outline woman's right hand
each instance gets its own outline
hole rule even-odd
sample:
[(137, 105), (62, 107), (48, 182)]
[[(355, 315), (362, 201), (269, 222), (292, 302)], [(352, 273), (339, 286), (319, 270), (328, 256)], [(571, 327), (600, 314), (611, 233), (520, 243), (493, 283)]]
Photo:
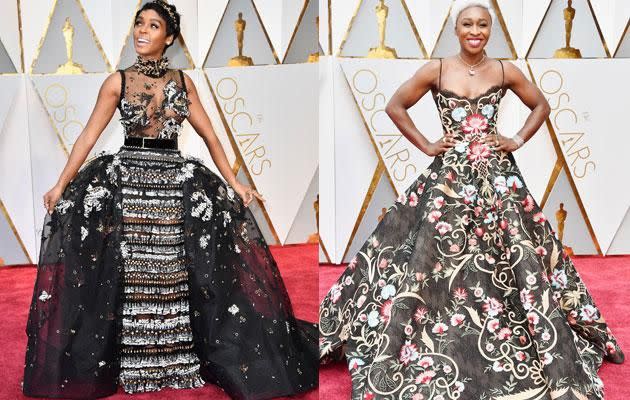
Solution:
[(424, 150), (424, 153), (430, 156), (436, 156), (443, 153), (447, 151), (451, 148), (455, 146), (455, 142), (454, 135), (450, 133), (444, 133), (444, 136), (437, 141), (429, 144)]
[(56, 204), (61, 197), (63, 193), (63, 189), (60, 185), (56, 185), (51, 189), (43, 196), (44, 206), (50, 215), (53, 211)]

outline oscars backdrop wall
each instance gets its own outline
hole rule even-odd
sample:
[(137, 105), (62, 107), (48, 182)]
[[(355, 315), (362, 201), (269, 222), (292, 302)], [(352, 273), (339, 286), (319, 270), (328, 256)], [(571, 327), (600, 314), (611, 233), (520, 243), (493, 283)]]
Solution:
[[(268, 242), (280, 244), (318, 242), (316, 216), (318, 187), (317, 120), (318, 43), (317, 36), (318, 1), (268, 0), (173, 0), (183, 18), (181, 36), (167, 52), (172, 67), (184, 69), (194, 82), (231, 163), (240, 180), (256, 188), (267, 200), (250, 206)], [(147, 1), (109, 0), (19, 0), (0, 4), (0, 173), (0, 265), (36, 262), (44, 212), (41, 197), (56, 181), (78, 136), (86, 124), (103, 80), (117, 69), (127, 67), (135, 61), (132, 33), (133, 17), (138, 8)], [(197, 157), (218, 173), (202, 140), (187, 123), (179, 142), (182, 153)], [(89, 159), (103, 151), (114, 152), (123, 144), (123, 133), (117, 112), (99, 139)]]
[[(489, 56), (513, 62), (544, 93), (552, 108), (550, 117), (537, 133), (515, 156), (529, 188), (564, 242), (576, 254), (630, 254), (630, 187), (622, 181), (630, 167), (625, 147), (617, 144), (627, 141), (629, 129), (622, 119), (630, 103), (626, 95), (630, 87), (627, 72), (630, 68), (630, 34), (628, 30), (630, 1), (616, 0), (492, 0), (496, 17), (487, 49)], [(385, 210), (420, 175), (431, 159), (411, 145), (398, 131), (383, 110), (397, 87), (429, 60), (455, 54), (459, 48), (449, 16), (452, 2), (448, 0), (321, 0), (319, 41), (326, 54), (320, 61), (320, 183), (322, 211), (320, 226), (322, 248), (320, 262), (347, 263), (372, 232)], [(501, 105), (498, 124), (500, 133), (511, 137), (521, 128), (530, 111), (509, 91)], [(433, 141), (442, 135), (436, 107), (430, 96), (426, 96), (409, 111), (420, 130)]]

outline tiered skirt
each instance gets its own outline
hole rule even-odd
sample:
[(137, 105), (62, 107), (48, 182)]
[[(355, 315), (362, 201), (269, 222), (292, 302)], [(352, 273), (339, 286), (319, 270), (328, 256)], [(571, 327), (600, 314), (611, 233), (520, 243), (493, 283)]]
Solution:
[(207, 383), (218, 385), (234, 399), (260, 400), (303, 392), (317, 386), (316, 325), (296, 319), (278, 269), (252, 213), (230, 186), (198, 160), (171, 149), (152, 149), (123, 146), (117, 153), (99, 155), (87, 163), (66, 188), (53, 213), (45, 216), (38, 269), (27, 325), (28, 340), (23, 391), (28, 396), (86, 399), (109, 396), (117, 392), (120, 384), (127, 392), (149, 392), (166, 387), (191, 388)]
[(183, 388), (199, 387), (204, 384), (199, 372), (200, 362), (194, 351), (194, 347), (189, 310), (189, 287), (184, 245), (182, 185), (176, 181), (182, 162), (178, 152), (158, 151), (121, 151), (121, 168), (123, 235), (121, 243), (123, 266), (122, 328), (120, 332), (120, 352), (121, 360), (119, 380), (125, 391), (130, 393), (160, 390), (164, 387)]

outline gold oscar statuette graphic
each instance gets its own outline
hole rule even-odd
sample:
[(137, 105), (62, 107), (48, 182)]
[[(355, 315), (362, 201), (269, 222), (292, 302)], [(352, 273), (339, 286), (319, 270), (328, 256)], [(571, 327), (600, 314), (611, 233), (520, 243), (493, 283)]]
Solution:
[(319, 243), (319, 195), (318, 193), (316, 199), (313, 203), (313, 205), (315, 212), (316, 223), (317, 231), (309, 236), (306, 243), (313, 244)]
[[(310, 63), (315, 63), (319, 61), (319, 57), (320, 55), (318, 50), (317, 52), (310, 54), (309, 54), (307, 62)], [(317, 29), (318, 35), (318, 39), (319, 37), (319, 16), (317, 16), (315, 21)]]
[(234, 24), (237, 36), (238, 55), (230, 59), (227, 65), (231, 67), (244, 66), (250, 66), (254, 65), (252, 58), (243, 55), (243, 51), (244, 33), (246, 26), (246, 21), (242, 17), (243, 13), (239, 12), (238, 17)]
[(572, 0), (568, 0), (568, 6), (564, 9), (565, 31), (565, 47), (559, 49), (555, 51), (554, 56), (556, 58), (581, 58), (581, 53), (579, 49), (570, 46), (571, 34), (573, 25), (573, 21), (575, 17), (575, 10), (572, 6)]
[[(567, 216), (567, 212), (564, 208), (564, 203), (560, 203), (559, 208), (555, 214), (556, 219), (558, 228), (557, 236), (559, 241), (562, 242), (563, 238), (565, 223)], [(573, 255), (573, 251), (572, 251), (571, 247), (567, 246), (563, 244), (564, 249), (569, 256)]]
[(368, 54), (368, 58), (397, 58), (396, 50), (385, 45), (386, 28), (386, 24), (388, 15), (389, 8), (385, 5), (384, 0), (379, 0), (375, 10), (378, 25), (379, 35), (379, 42), (378, 46), (374, 48), (370, 48)]
[(67, 59), (66, 63), (59, 66), (56, 71), (56, 74), (80, 74), (84, 72), (83, 66), (73, 61), (73, 46), (74, 28), (70, 22), (69, 16), (67, 17), (64, 24), (62, 28), (62, 32), (64, 37), (66, 48)]

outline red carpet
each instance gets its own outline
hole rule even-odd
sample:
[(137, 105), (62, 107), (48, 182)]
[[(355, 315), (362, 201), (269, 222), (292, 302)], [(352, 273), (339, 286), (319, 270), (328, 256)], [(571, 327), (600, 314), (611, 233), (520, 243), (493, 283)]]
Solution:
[[(630, 256), (596, 257), (573, 257), (575, 265), (590, 292), (620, 344), (628, 359), (621, 365), (610, 364), (605, 362), (600, 370), (600, 374), (605, 386), (605, 400), (625, 400), (630, 399), (630, 351)], [(345, 399), (350, 398), (351, 384), (345, 362), (320, 367), (320, 398), (328, 400)], [(319, 295), (320, 301), (326, 295), (328, 290), (342, 272), (344, 268), (332, 266), (321, 266), (319, 276)]]
[[(25, 399), (21, 391), (21, 385), (26, 339), (25, 331), (28, 308), (32, 293), (36, 269), (32, 267), (2, 267), (0, 271), (0, 307), (3, 311), (0, 315), (3, 336), (0, 342), (0, 379), (3, 384), (0, 388), (0, 400)], [(272, 246), (271, 250), (278, 264), (288, 290), (297, 318), (316, 322), (318, 313), (317, 286), (317, 265), (318, 249), (317, 245), (292, 245), (283, 247)], [(125, 398), (137, 400), (159, 399), (168, 400), (175, 398), (180, 399), (230, 399), (217, 386), (207, 385), (203, 388), (188, 390), (178, 390), (166, 389), (155, 393), (132, 395), (127, 395), (119, 389), (119, 393), (107, 399), (120, 399)], [(318, 392), (315, 390), (301, 396), (295, 396), (290, 399), (311, 400), (318, 399)]]

